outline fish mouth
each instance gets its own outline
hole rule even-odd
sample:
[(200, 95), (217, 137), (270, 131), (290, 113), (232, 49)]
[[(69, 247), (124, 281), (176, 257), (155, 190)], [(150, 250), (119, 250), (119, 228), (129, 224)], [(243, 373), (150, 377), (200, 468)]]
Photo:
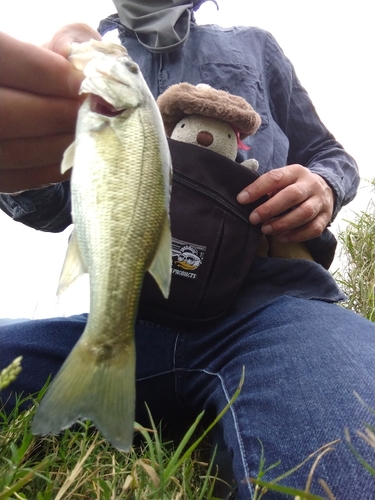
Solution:
[(95, 113), (110, 117), (119, 115), (124, 112), (126, 108), (118, 110), (113, 107), (113, 106), (100, 96), (95, 94), (90, 94), (90, 110)]

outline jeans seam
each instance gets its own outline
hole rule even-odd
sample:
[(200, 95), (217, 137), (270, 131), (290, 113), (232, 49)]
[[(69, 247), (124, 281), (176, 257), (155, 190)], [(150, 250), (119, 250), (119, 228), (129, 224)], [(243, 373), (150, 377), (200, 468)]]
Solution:
[[(245, 474), (244, 481), (246, 481), (247, 486), (252, 500), (254, 497), (254, 491), (251, 483), (246, 479), (250, 477), (250, 474), (247, 463), (245, 459), (245, 449), (238, 426), (238, 422), (237, 415), (234, 408), (233, 403), (230, 407), (230, 409), (232, 416), (240, 452), (242, 463)], [(216, 377), (220, 380), (221, 386), (227, 403), (229, 403), (230, 399), (228, 392), (225, 385), (223, 377), (218, 373), (209, 371), (205, 369), (188, 369), (180, 368), (175, 371), (192, 373), (195, 372), (205, 373)]]
[(155, 373), (154, 373), (151, 375), (145, 376), (140, 378), (136, 378), (136, 382), (138, 382), (150, 379), (163, 375), (167, 374), (174, 373), (174, 370), (166, 370), (166, 371)]

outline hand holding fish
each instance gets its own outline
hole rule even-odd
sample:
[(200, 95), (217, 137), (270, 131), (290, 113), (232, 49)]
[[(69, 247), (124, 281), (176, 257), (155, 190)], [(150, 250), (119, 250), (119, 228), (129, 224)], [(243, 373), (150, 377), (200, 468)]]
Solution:
[(84, 77), (81, 71), (74, 68), (67, 60), (70, 41), (82, 41), (94, 38), (100, 39), (100, 35), (87, 25), (72, 25), (61, 29), (45, 47), (38, 47), (15, 39), (4, 33), (0, 33), (0, 49), (2, 56), (0, 60), (0, 192), (14, 193), (23, 190), (40, 188), (69, 178), (71, 172), (61, 175), (60, 168), (62, 156), (66, 148), (73, 141), (78, 111), (83, 99), (78, 96), (79, 87)]

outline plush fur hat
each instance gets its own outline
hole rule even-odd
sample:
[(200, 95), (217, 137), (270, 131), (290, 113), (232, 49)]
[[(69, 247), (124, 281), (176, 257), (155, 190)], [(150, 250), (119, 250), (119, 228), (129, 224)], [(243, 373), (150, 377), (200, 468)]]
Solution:
[(196, 86), (186, 83), (179, 83), (171, 86), (162, 94), (158, 97), (157, 101), (162, 117), (167, 135), (170, 136), (177, 123), (186, 116), (194, 114), (220, 119), (229, 123), (239, 131), (241, 140), (257, 131), (261, 123), (261, 119), (259, 115), (246, 100), (239, 96), (232, 95), (225, 91), (221, 90), (217, 90), (205, 84), (200, 84)]

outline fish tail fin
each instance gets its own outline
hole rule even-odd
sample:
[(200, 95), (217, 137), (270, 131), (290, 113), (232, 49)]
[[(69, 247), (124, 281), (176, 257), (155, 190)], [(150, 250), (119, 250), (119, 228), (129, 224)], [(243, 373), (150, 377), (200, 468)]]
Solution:
[(79, 341), (50, 385), (38, 408), (32, 424), (32, 433), (37, 435), (58, 434), (61, 430), (69, 427), (79, 419), (90, 419), (107, 440), (116, 448), (123, 451), (128, 451), (132, 444), (134, 428), (135, 410), (135, 346), (134, 341), (125, 349), (118, 349), (111, 358), (95, 351), (84, 341)]

